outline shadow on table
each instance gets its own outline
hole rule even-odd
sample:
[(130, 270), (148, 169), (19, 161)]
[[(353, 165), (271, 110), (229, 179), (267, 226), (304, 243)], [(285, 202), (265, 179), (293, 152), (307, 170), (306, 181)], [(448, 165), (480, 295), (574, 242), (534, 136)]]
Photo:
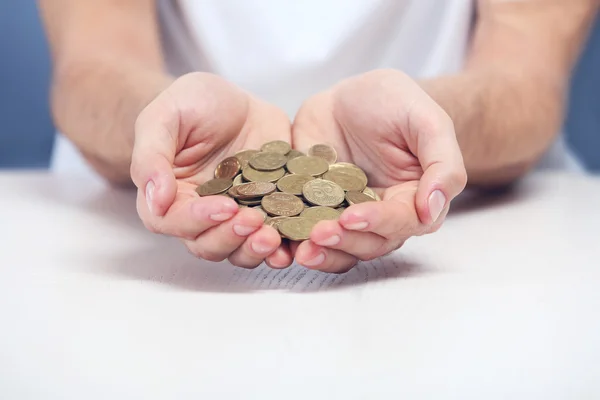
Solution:
[(540, 190), (533, 181), (527, 180), (526, 181), (500, 188), (483, 190), (484, 189), (467, 189), (452, 201), (452, 205), (448, 217), (452, 219), (452, 216), (469, 213), (487, 210), (500, 207), (505, 207), (516, 202), (522, 201), (533, 195)]
[[(267, 290), (285, 290), (295, 292), (311, 292), (364, 286), (394, 280), (412, 278), (432, 270), (405, 258), (401, 250), (389, 256), (380, 259), (362, 263), (346, 274), (329, 274), (312, 271), (298, 265), (282, 270), (273, 270), (263, 265), (254, 270), (246, 270), (234, 267), (227, 262), (213, 263), (197, 259), (187, 252), (184, 246), (177, 240), (147, 232), (138, 217), (135, 204), (135, 191), (110, 189), (103, 186), (97, 186), (83, 194), (75, 181), (62, 182), (41, 180), (37, 187), (40, 197), (60, 204), (65, 207), (75, 208), (110, 220), (111, 224), (120, 224), (143, 237), (144, 247), (128, 252), (96, 255), (97, 264), (92, 267), (94, 272), (105, 276), (149, 282), (179, 290), (232, 293)], [(488, 193), (470, 192), (455, 200), (449, 218), (466, 213), (506, 205), (520, 200), (536, 188), (527, 187), (517, 190), (513, 188)]]
[(385, 281), (412, 278), (427, 272), (424, 267), (408, 260), (400, 252), (380, 259), (362, 263), (346, 274), (330, 274), (310, 270), (298, 265), (282, 270), (275, 270), (263, 265), (253, 270), (248, 270), (235, 267), (227, 262), (215, 263), (197, 259), (187, 252), (177, 240), (165, 237), (155, 236), (152, 245), (132, 252), (107, 255), (96, 255), (97, 264), (90, 266), (93, 273), (115, 278), (149, 282), (177, 290), (186, 290), (200, 292), (239, 293), (243, 292), (280, 290), (294, 292), (313, 292), (371, 285)]

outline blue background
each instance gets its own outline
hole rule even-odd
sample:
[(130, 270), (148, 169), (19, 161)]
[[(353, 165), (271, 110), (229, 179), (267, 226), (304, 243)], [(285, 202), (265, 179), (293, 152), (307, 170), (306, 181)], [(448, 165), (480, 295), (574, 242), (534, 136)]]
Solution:
[[(31, 0), (0, 0), (0, 168), (44, 168), (48, 166), (54, 138), (54, 131), (48, 107), (50, 68), (47, 45), (36, 8), (36, 2)], [(600, 22), (596, 24), (588, 46), (574, 75), (569, 106), (569, 113), (566, 123), (567, 141), (589, 169), (600, 172)]]

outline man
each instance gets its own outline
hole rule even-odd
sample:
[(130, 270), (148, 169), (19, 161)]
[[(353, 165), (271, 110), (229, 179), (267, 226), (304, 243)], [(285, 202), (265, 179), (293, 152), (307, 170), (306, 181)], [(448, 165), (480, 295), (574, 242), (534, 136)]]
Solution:
[[(138, 189), (138, 213), (151, 231), (176, 236), (197, 256), (214, 261), (228, 259), (235, 265), (252, 268), (264, 261), (273, 268), (287, 268), (294, 257), (302, 266), (332, 272), (346, 271), (360, 259), (373, 259), (400, 247), (408, 237), (434, 232), (442, 224), (452, 199), (464, 189), (467, 175), (472, 186), (492, 186), (510, 183), (534, 167), (550, 149), (561, 126), (569, 77), (600, 3), (596, 0), (463, 0), (313, 0), (289, 2), (275, 0), (119, 1), (40, 0), (54, 59), (53, 111), (57, 125), (99, 175), (119, 185), (133, 180)], [(273, 228), (262, 225), (260, 213), (250, 209), (239, 210), (233, 201), (222, 196), (200, 198), (194, 194), (195, 185), (210, 178), (218, 161), (225, 156), (276, 139), (286, 140), (302, 151), (318, 141), (333, 144), (342, 160), (362, 166), (385, 201), (351, 206), (338, 221), (320, 222), (307, 241), (286, 248)]]

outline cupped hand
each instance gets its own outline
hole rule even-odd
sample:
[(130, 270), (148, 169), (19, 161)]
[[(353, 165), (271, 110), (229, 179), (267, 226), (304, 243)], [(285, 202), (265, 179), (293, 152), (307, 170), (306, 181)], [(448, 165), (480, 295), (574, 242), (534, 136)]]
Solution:
[(356, 264), (358, 260), (370, 260), (386, 254), (400, 247), (409, 237), (434, 232), (443, 223), (451, 201), (465, 188), (467, 178), (462, 156), (456, 139), (452, 119), (420, 87), (416, 82), (401, 72), (392, 70), (377, 70), (343, 81), (329, 90), (316, 95), (305, 102), (296, 116), (292, 129), (292, 142), (295, 148), (305, 151), (313, 144), (326, 142), (338, 151), (338, 161), (352, 162), (362, 168), (368, 176), (369, 184), (382, 197), (382, 201), (357, 204), (346, 209), (338, 221), (321, 221), (313, 230), (309, 240), (301, 243), (294, 249), (296, 261), (307, 267), (329, 272), (344, 272)]
[(135, 123), (135, 141), (130, 175), (138, 189), (137, 202), (138, 215), (150, 231), (180, 238), (192, 253), (201, 258), (211, 261), (229, 260), (234, 265), (251, 268), (265, 260), (273, 267), (285, 267), (293, 262), (289, 249), (281, 244), (280, 237), (274, 228), (263, 225), (263, 217), (258, 211), (248, 208), (239, 209), (234, 200), (225, 196), (199, 197), (195, 190), (198, 185), (214, 177), (215, 168), (222, 159), (244, 149), (259, 149), (263, 143), (273, 140), (291, 141), (289, 120), (283, 111), (252, 96), (234, 85), (215, 75), (203, 73), (192, 73), (178, 79), (143, 110)]

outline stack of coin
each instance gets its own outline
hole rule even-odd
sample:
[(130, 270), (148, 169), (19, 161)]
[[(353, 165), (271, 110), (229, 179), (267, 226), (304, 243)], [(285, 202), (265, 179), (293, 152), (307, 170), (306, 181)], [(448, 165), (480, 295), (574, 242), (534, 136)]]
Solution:
[(320, 220), (337, 220), (346, 207), (363, 202), (380, 200), (376, 192), (367, 186), (368, 181), (365, 173), (356, 165), (344, 162), (337, 162), (337, 153), (332, 146), (325, 144), (317, 144), (310, 148), (307, 155), (292, 149), (289, 143), (281, 141), (273, 141), (264, 144), (260, 150), (244, 150), (221, 161), (215, 171), (215, 178), (200, 185), (196, 191), (200, 196), (223, 195), (231, 197), (242, 207), (252, 207), (262, 212), (265, 217), (265, 223), (277, 229), (282, 237), (296, 241), (308, 239), (312, 229)]

